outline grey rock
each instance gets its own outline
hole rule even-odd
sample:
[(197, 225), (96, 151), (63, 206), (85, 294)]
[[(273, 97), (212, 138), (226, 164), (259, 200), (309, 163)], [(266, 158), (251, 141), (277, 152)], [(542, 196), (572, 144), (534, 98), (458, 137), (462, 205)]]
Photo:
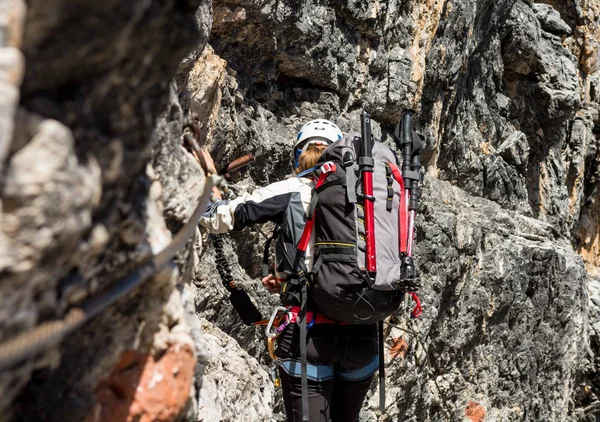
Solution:
[(271, 419), (272, 411), (273, 386), (266, 371), (238, 345), (236, 341), (219, 330), (205, 320), (201, 320), (201, 326), (206, 343), (207, 353), (210, 357), (207, 364), (199, 394), (199, 404), (198, 421), (263, 421)]
[(534, 3), (532, 6), (537, 18), (540, 22), (542, 29), (551, 33), (558, 34), (571, 34), (572, 30), (566, 22), (562, 20), (559, 12), (550, 5), (539, 3)]
[(507, 137), (502, 144), (497, 147), (497, 153), (508, 163), (514, 166), (521, 174), (525, 173), (529, 155), (529, 145), (527, 142), (527, 138), (525, 134), (517, 131)]
[[(409, 350), (420, 370), (399, 382), (406, 366), (389, 376), (392, 393), (388, 401), (392, 415), (420, 420), (453, 420), (462, 418), (469, 401), (482, 403), (490, 420), (554, 419), (575, 420), (569, 399), (579, 394), (573, 383), (567, 395), (560, 395), (561, 377), (555, 373), (549, 361), (557, 362), (574, 379), (585, 372), (586, 325), (585, 272), (570, 243), (582, 205), (582, 167), (589, 168), (595, 152), (590, 132), (598, 118), (590, 112), (574, 121), (582, 107), (577, 59), (539, 19), (531, 3), (516, 1), (460, 2), (421, 11), (416, 3), (386, 2), (377, 13), (375, 4), (349, 1), (341, 5), (318, 4), (313, 11), (292, 8), (290, 2), (251, 4), (247, 2), (215, 3), (214, 49), (230, 66), (213, 139), (213, 152), (221, 162), (246, 152), (254, 151), (258, 163), (240, 174), (233, 190), (247, 190), (289, 176), (289, 146), (300, 122), (314, 116), (333, 117), (345, 132), (357, 128), (359, 106), (366, 103), (377, 121), (377, 136), (389, 143), (389, 133), (402, 107), (409, 105), (420, 109), (414, 125), (426, 136), (423, 158), (428, 172), (460, 188), (456, 190), (434, 178), (430, 181), (418, 224), (419, 263), (426, 275), (425, 302), (438, 322), (422, 321), (412, 326), (420, 332), (422, 346), (413, 339)], [(237, 272), (237, 261), (253, 281), (248, 290), (262, 307), (263, 299), (255, 293), (260, 247), (255, 229), (232, 235), (231, 262)], [(200, 312), (253, 351), (257, 343), (236, 326), (225, 298), (213, 309), (208, 291), (201, 293), (197, 305)], [(206, 274), (214, 264), (208, 250), (201, 258), (197, 286), (218, 285), (217, 276)], [(512, 313), (533, 317), (535, 310), (558, 306), (548, 329), (540, 318), (528, 322)], [(547, 276), (554, 292), (574, 288), (574, 302), (568, 294), (546, 293), (542, 277)], [(560, 340), (573, 353), (565, 360), (554, 346)], [(371, 409), (362, 413), (363, 420), (374, 420), (377, 399), (373, 396)], [(523, 393), (519, 408), (510, 405), (510, 396)], [(321, 28), (335, 17), (337, 21), (326, 35)], [(572, 324), (565, 326), (564, 312), (573, 312)], [(347, 35), (341, 47), (334, 38), (338, 32)], [(455, 338), (457, 326), (465, 329), (463, 341)], [(275, 28), (268, 37), (259, 37), (264, 27)], [(430, 371), (436, 373), (425, 382), (418, 379)], [(490, 329), (500, 340), (486, 340)], [(456, 192), (453, 200), (437, 192)], [(535, 376), (540, 368), (546, 368), (547, 376)], [(315, 25), (306, 25), (309, 12)], [(566, 272), (573, 284), (563, 280)]]
[[(1, 206), (0, 265), (3, 274), (0, 337), (3, 341), (42, 322), (62, 317), (67, 307), (103, 288), (164, 247), (170, 236), (158, 205), (160, 187), (148, 165), (151, 155), (151, 137), (158, 115), (166, 109), (170, 82), (182, 59), (195, 46), (201, 49), (208, 37), (209, 22), (205, 22), (203, 40), (196, 24), (199, 19), (207, 19), (211, 6), (199, 0), (160, 3), (143, 1), (94, 4), (86, 2), (28, 1), (26, 17), (22, 1), (0, 1), (0, 89), (3, 93), (0, 108), (0, 196)], [(94, 390), (99, 380), (109, 375), (124, 348), (151, 350), (154, 333), (162, 331), (163, 304), (168, 303), (173, 288), (171, 267), (165, 270), (135, 294), (111, 308), (54, 349), (1, 374), (0, 420), (84, 420), (94, 404)], [(27, 63), (20, 92), (21, 108), (17, 111), (21, 64), (20, 53), (8, 55), (6, 48), (19, 49)], [(201, 3), (203, 10), (195, 14)]]
[[(442, 181), (428, 179), (425, 186), (418, 232), (417, 255), (424, 287), (420, 293), (426, 312), (418, 321), (405, 320), (406, 314), (400, 314), (391, 322), (419, 333), (416, 337), (389, 326), (388, 341), (403, 335), (410, 346), (406, 358), (388, 356), (387, 381), (390, 418), (412, 417), (416, 420), (461, 420), (468, 402), (473, 401), (483, 405), (487, 413), (486, 420), (518, 420), (525, 418), (548, 420), (575, 420), (570, 410), (570, 398), (576, 388), (573, 384), (564, 392), (564, 373), (575, 374), (583, 369), (588, 330), (585, 320), (588, 299), (586, 274), (581, 259), (572, 249), (567, 239), (554, 237), (551, 226), (521, 215), (505, 211), (490, 201), (474, 198)], [(365, 413), (373, 420), (379, 397), (374, 394)]]
[[(12, 155), (9, 161), (1, 193), (3, 202), (2, 219), (3, 248), (5, 252), (0, 260), (0, 267), (6, 275), (4, 285), (6, 301), (1, 318), (5, 336), (32, 324), (41, 310), (32, 305), (32, 299), (44, 285), (47, 310), (56, 305), (56, 298), (53, 298), (52, 291), (65, 268), (69, 269), (77, 265), (81, 257), (77, 245), (91, 226), (94, 207), (98, 205), (101, 190), (99, 166), (93, 158), (82, 164), (75, 155), (73, 136), (67, 127), (56, 121), (35, 119), (39, 124), (33, 137), (24, 147)], [(20, 325), (11, 315), (29, 314), (27, 326)], [(20, 292), (17, 296), (13, 288), (21, 285)], [(66, 255), (61, 255), (67, 250), (71, 253)]]
[[(408, 302), (388, 326), (388, 349), (403, 334), (408, 345), (407, 357), (389, 357), (387, 420), (462, 420), (471, 401), (484, 407), (487, 420), (592, 420), (599, 393), (595, 282), (588, 297), (585, 270), (572, 245), (576, 245), (591, 275), (597, 271), (599, 166), (597, 135), (600, 85), (592, 67), (595, 2), (552, 2), (557, 9), (518, 0), (433, 2), (299, 2), (280, 0), (90, 2), (54, 0), (29, 0), (22, 45), (19, 21), (5, 18), (23, 2), (0, 1), (0, 46), (21, 49), (27, 63), (17, 111), (16, 73), (4, 69), (19, 69), (14, 49), (0, 58), (0, 136), (0, 267), (10, 269), (1, 284), (0, 338), (8, 338), (42, 321), (62, 316), (68, 306), (99, 290), (160, 249), (191, 214), (203, 179), (202, 171), (180, 144), (185, 116), (200, 112), (204, 145), (212, 149), (218, 165), (252, 151), (257, 163), (231, 175), (234, 194), (290, 176), (291, 147), (300, 124), (317, 116), (332, 119), (347, 132), (358, 128), (360, 108), (365, 104), (374, 115), (374, 135), (391, 145), (390, 133), (404, 106), (418, 109), (415, 127), (426, 136), (423, 157), (428, 176), (417, 222), (417, 259), (423, 278), (424, 317), (416, 321), (407, 320)], [(215, 271), (213, 247), (197, 232), (166, 271), (69, 338), (61, 346), (0, 375), (0, 419), (82, 421), (93, 406), (96, 383), (110, 372), (124, 349), (161, 351), (170, 340), (193, 343), (198, 361), (195, 386), (179, 419), (265, 420), (282, 418), (281, 400), (265, 374), (270, 365), (261, 328), (241, 326)], [(262, 235), (255, 227), (223, 238), (235, 280), (244, 286), (265, 316), (279, 302), (276, 295), (268, 295), (259, 282)], [(209, 32), (215, 61), (228, 63), (212, 76), (205, 67)], [(365, 407), (360, 420), (376, 420), (376, 393)], [(231, 388), (216, 389), (216, 383), (233, 377)], [(246, 377), (252, 386), (252, 394), (241, 389)], [(417, 331), (417, 339), (401, 331), (401, 327)]]
[(181, 140), (184, 123), (184, 113), (179, 102), (176, 92), (176, 86), (171, 83), (168, 110), (158, 120), (153, 140), (153, 167), (162, 183), (161, 200), (164, 214), (170, 226), (177, 228), (188, 220), (194, 210), (204, 182), (204, 177), (199, 165), (191, 154), (186, 151)]

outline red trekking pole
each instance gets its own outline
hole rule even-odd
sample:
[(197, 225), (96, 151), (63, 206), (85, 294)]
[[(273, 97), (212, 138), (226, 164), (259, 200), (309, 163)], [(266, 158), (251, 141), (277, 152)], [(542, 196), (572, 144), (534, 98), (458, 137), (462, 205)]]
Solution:
[(372, 156), (373, 141), (371, 134), (371, 118), (369, 113), (364, 108), (361, 114), (361, 131), (362, 139), (360, 155), (358, 159), (359, 169), (362, 180), (362, 194), (365, 223), (366, 257), (365, 263), (367, 271), (372, 282), (374, 281), (377, 269), (376, 264), (376, 249), (375, 238), (374, 215), (373, 177), (374, 163)]

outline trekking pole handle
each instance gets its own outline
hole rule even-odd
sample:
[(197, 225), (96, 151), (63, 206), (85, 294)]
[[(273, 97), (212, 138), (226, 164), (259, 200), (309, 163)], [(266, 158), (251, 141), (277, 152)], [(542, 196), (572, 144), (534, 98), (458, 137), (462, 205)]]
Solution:
[[(363, 166), (374, 166), (374, 162), (370, 164), (369, 160), (365, 160), (364, 158), (370, 158), (372, 162), (372, 144), (371, 121), (371, 117), (369, 113), (365, 109), (361, 114), (361, 127), (362, 145), (361, 158), (363, 158)], [(372, 167), (370, 170), (372, 171)]]
[(419, 175), (419, 180), (412, 180), (411, 185), (411, 193), (410, 197), (409, 210), (417, 210), (420, 191), (419, 187), (420, 179), (421, 160), (420, 155), (418, 150), (413, 155), (411, 162), (411, 171)]
[(412, 158), (412, 116), (414, 112), (413, 110), (406, 109), (402, 116), (402, 137), (400, 143), (402, 148), (403, 158), (403, 176), (406, 177), (406, 174), (411, 170)]
[[(374, 160), (372, 157), (372, 150), (373, 146), (372, 142), (371, 117), (365, 108), (361, 114), (361, 135), (362, 139), (361, 146), (361, 151), (358, 160), (359, 168), (361, 173), (368, 172), (373, 173), (374, 167)], [(362, 196), (372, 202), (376, 199), (372, 195), (362, 191)]]

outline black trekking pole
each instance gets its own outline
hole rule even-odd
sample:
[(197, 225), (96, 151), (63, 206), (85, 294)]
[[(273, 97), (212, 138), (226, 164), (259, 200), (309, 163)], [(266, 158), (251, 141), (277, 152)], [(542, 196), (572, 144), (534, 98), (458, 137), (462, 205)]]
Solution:
[(401, 121), (396, 129), (395, 136), (395, 140), (402, 152), (403, 159), (402, 172), (402, 176), (405, 182), (405, 194), (406, 202), (400, 205), (407, 211), (409, 216), (408, 225), (408, 232), (406, 252), (402, 259), (401, 270), (401, 277), (404, 282), (412, 283), (416, 283), (417, 279), (416, 271), (413, 260), (413, 244), (416, 212), (418, 205), (421, 162), (420, 155), (422, 144), (419, 138), (412, 130), (412, 117), (415, 111), (407, 109), (403, 113)]
[(418, 206), (421, 162), (420, 155), (422, 144), (418, 135), (412, 131), (412, 122), (413, 110), (407, 109), (403, 113), (401, 120), (396, 127), (394, 134), (395, 141), (403, 156), (402, 176), (405, 186), (405, 200), (401, 205), (405, 214), (409, 215), (407, 226), (403, 228), (408, 231), (406, 242), (402, 247), (403, 252), (401, 260), (401, 273), (400, 277), (401, 285), (412, 297), (416, 304), (411, 314), (412, 318), (418, 318), (421, 314), (422, 310), (420, 301), (415, 292), (420, 286), (413, 259), (413, 247), (416, 211)]

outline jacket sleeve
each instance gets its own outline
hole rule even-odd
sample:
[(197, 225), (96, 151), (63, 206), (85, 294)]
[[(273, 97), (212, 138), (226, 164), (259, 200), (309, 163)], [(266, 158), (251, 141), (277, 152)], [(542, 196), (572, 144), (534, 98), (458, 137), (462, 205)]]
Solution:
[(245, 194), (231, 201), (221, 201), (211, 204), (200, 220), (200, 224), (212, 233), (223, 233), (233, 230), (240, 230), (252, 225), (269, 221), (280, 223), (283, 219), (293, 193), (290, 188), (290, 184), (287, 180), (274, 183), (266, 187), (255, 190), (252, 194)]

